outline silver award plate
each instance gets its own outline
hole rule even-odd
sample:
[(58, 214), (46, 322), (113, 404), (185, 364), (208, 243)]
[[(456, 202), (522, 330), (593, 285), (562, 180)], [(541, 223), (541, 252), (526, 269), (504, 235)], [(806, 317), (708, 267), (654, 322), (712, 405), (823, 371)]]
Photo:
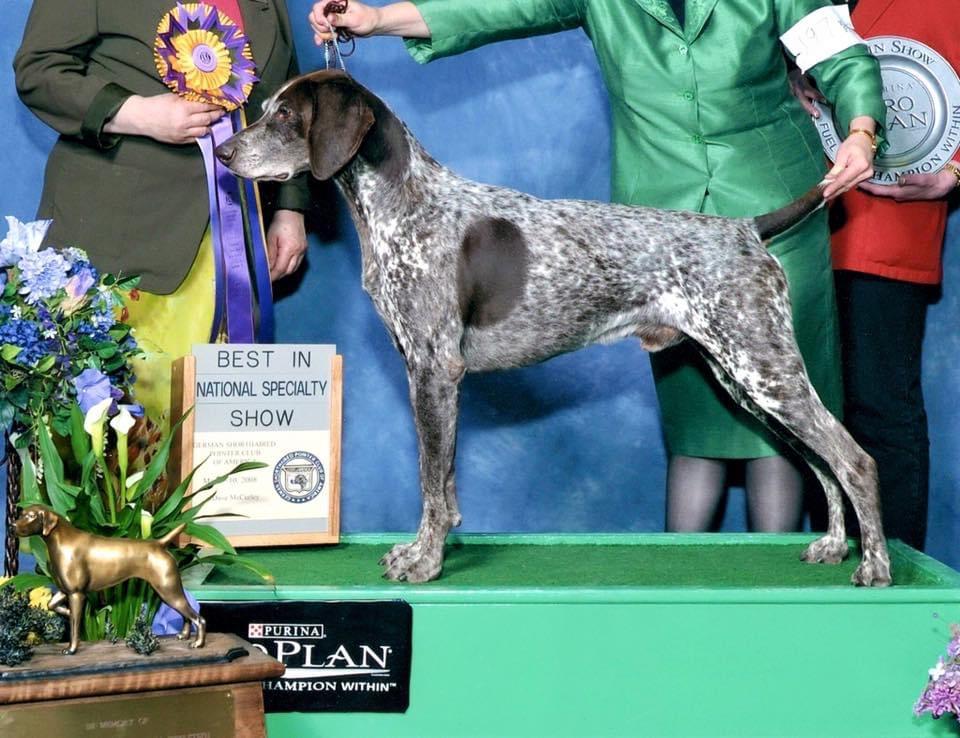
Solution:
[[(901, 174), (916, 173), (936, 173), (949, 160), (960, 144), (960, 80), (956, 72), (942, 56), (924, 44), (899, 36), (880, 36), (864, 40), (880, 63), (887, 119), (885, 133), (889, 147), (875, 159), (875, 177), (869, 181), (883, 185), (894, 185)], [(842, 139), (831, 107), (815, 103), (821, 114), (819, 119), (813, 119), (827, 155), (833, 161)]]

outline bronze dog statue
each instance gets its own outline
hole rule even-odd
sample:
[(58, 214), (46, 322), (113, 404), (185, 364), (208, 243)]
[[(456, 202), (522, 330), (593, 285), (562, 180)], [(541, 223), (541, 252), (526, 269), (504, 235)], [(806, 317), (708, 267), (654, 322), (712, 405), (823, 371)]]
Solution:
[[(150, 584), (163, 602), (183, 616), (184, 626), (177, 638), (189, 638), (191, 622), (197, 629), (197, 636), (192, 646), (198, 648), (205, 644), (206, 622), (187, 600), (175, 560), (165, 547), (186, 527), (182, 524), (158, 540), (137, 540), (98, 536), (79, 530), (53, 511), (40, 505), (30, 505), (13, 524), (17, 536), (39, 535), (43, 537), (48, 551), (51, 573), (59, 590), (50, 601), (49, 608), (69, 618), (70, 628), (70, 643), (64, 654), (74, 654), (78, 647), (80, 622), (87, 592), (105, 589), (132, 578), (140, 578)], [(69, 601), (67, 606), (60, 604), (65, 600)]]

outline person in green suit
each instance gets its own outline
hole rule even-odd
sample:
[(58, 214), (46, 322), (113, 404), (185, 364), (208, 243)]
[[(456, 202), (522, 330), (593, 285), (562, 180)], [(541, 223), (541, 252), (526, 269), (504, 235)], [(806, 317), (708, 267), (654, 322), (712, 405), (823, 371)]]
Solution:
[[(617, 203), (696, 211), (735, 217), (755, 216), (783, 206), (827, 176), (829, 199), (871, 176), (878, 121), (884, 121), (879, 66), (849, 27), (848, 16), (825, 0), (477, 0), (418, 0), (374, 8), (352, 0), (342, 13), (326, 13), (327, 2), (316, 3), (309, 17), (318, 43), (330, 40), (334, 28), (358, 35), (399, 35), (416, 61), (425, 62), (497, 41), (581, 27), (592, 41), (610, 97), (613, 131), (612, 194)], [(651, 356), (668, 454), (667, 529), (704, 530), (710, 526), (725, 488), (728, 460), (744, 459), (751, 525), (757, 530), (797, 530), (802, 518), (803, 479), (799, 465), (780, 441), (730, 399), (692, 347), (683, 345)], [(823, 209), (769, 244), (788, 276), (798, 341), (812, 380), (826, 406), (838, 414), (842, 406), (836, 319), (826, 214)], [(807, 70), (849, 128), (829, 174), (814, 125), (790, 93), (783, 47)]]
[[(60, 134), (48, 158), (38, 217), (52, 219), (44, 245), (82, 247), (100, 271), (140, 276), (141, 298), (128, 306), (138, 341), (151, 360), (138, 367), (137, 397), (160, 424), (169, 405), (169, 361), (189, 352), (192, 343), (209, 341), (214, 309), (213, 260), (209, 229), (210, 214), (204, 164), (195, 139), (208, 133), (212, 124), (224, 114), (221, 107), (186, 100), (169, 91), (157, 72), (153, 49), (160, 19), (176, 7), (176, 0), (148, 0), (129, 2), (34, 0), (13, 66), (19, 97), (32, 112)], [(298, 73), (289, 19), (283, 0), (206, 0), (241, 25), (250, 43), (259, 83), (254, 84), (247, 107), (255, 111), (284, 81)], [(276, 280), (298, 269), (306, 249), (303, 213), (310, 201), (305, 178), (281, 185), (268, 199), (273, 212), (266, 238), (271, 277)]]

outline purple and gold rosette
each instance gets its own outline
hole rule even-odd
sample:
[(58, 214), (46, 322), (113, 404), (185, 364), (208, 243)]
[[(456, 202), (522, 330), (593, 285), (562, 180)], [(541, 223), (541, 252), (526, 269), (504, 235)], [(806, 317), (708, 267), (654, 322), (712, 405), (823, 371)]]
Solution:
[(157, 68), (163, 82), (174, 92), (191, 101), (216, 104), (231, 112), (242, 106), (248, 98), (253, 85), (257, 80), (250, 44), (245, 35), (229, 17), (214, 7), (201, 3), (178, 4), (177, 7), (163, 16), (158, 26), (154, 50)]
[[(216, 272), (216, 306), (210, 340), (225, 336), (229, 342), (243, 343), (272, 340), (273, 327), (272, 295), (257, 191), (252, 182), (239, 180), (214, 157), (214, 149), (244, 127), (242, 107), (258, 79), (249, 40), (235, 22), (215, 7), (202, 3), (179, 3), (159, 21), (154, 48), (154, 57), (161, 80), (175, 93), (188, 100), (222, 106), (228, 113), (211, 126), (211, 133), (198, 139), (206, 169)], [(249, 249), (245, 234), (250, 235)]]

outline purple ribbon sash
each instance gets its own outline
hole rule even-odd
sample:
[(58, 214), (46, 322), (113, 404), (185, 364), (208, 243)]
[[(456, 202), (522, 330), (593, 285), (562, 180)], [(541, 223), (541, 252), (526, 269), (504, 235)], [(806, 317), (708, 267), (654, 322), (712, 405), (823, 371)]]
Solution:
[[(251, 182), (242, 183), (214, 155), (215, 148), (233, 135), (242, 125), (241, 115), (236, 112), (224, 116), (212, 126), (211, 134), (198, 139), (206, 169), (215, 269), (215, 302), (214, 319), (211, 331), (211, 341), (216, 341), (222, 332), (230, 343), (269, 342), (273, 340), (273, 309), (269, 270), (256, 190)], [(246, 214), (251, 247), (249, 253), (244, 224)]]

